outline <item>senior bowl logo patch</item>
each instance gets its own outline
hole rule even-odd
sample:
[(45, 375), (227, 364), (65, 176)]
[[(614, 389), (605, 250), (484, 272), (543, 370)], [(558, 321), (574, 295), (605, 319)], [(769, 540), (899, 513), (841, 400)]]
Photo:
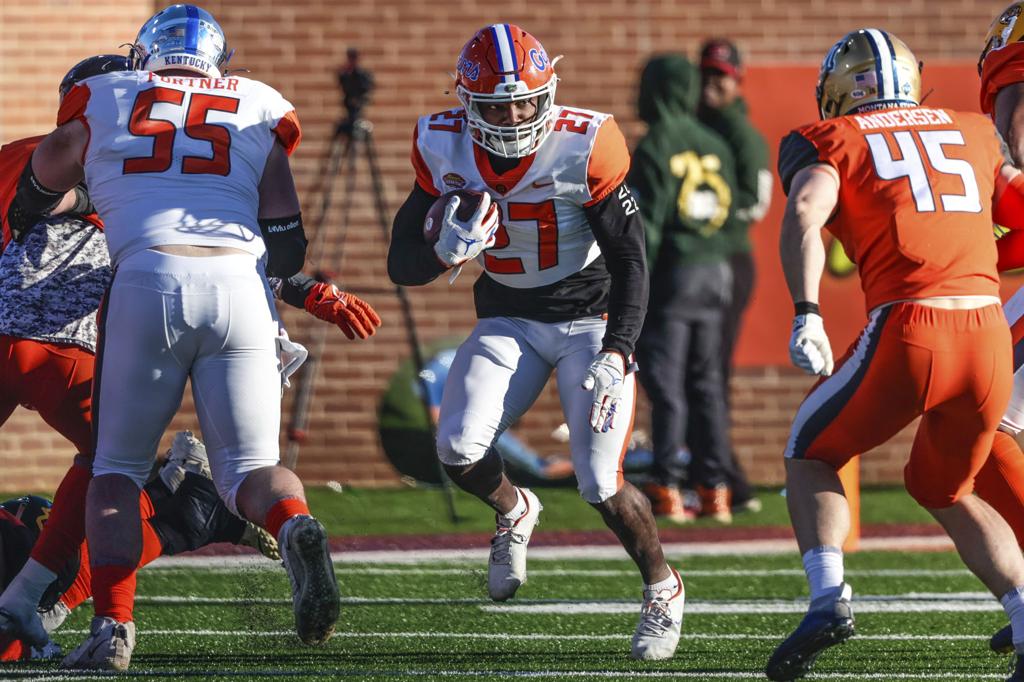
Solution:
[(462, 189), (467, 184), (465, 179), (460, 175), (451, 171), (443, 176), (443, 183), (447, 186), (456, 189)]

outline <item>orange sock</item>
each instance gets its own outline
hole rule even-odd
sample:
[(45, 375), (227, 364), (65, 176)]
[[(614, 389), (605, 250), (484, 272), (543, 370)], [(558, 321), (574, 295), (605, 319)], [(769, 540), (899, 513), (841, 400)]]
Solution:
[(79, 463), (77, 462), (70, 467), (55, 493), (53, 507), (39, 538), (31, 551), (31, 557), (50, 570), (59, 574), (68, 561), (85, 540), (85, 500), (91, 476), (91, 468)]
[(1013, 437), (1005, 432), (996, 431), (990, 456), (975, 478), (975, 492), (995, 509), (1006, 520), (1013, 530), (1019, 545), (1024, 549), (1024, 454)]
[(300, 515), (309, 515), (309, 510), (305, 501), (298, 498), (287, 498), (276, 501), (267, 513), (264, 523), (264, 528), (275, 538), (277, 538), (283, 525), (292, 517)]
[(95, 615), (109, 617), (117, 621), (122, 622), (133, 620), (133, 612), (136, 583), (136, 567), (119, 565), (92, 566), (92, 587)]

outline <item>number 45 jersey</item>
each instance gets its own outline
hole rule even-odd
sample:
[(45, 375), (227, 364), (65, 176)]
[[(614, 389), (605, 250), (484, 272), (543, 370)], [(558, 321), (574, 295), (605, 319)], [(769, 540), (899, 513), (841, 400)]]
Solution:
[(259, 181), (276, 139), (290, 155), (302, 135), (292, 105), (270, 86), (245, 78), (170, 77), (140, 70), (100, 75), (80, 82), (65, 96), (58, 114), (58, 126), (79, 118), (91, 134), (83, 160), (90, 196), (105, 224), (107, 241), (114, 266), (130, 254), (155, 245), (183, 244), (237, 247), (260, 257), (266, 251), (257, 223)]
[(914, 106), (838, 117), (799, 127), (781, 141), (778, 172), (787, 195), (794, 175), (802, 168), (817, 163), (829, 164), (839, 173), (840, 185), (838, 206), (827, 227), (842, 244), (848, 255), (857, 263), (868, 310), (898, 300), (941, 296), (985, 295), (998, 296), (997, 254), (992, 229), (991, 203), (997, 175), (1004, 161), (1001, 144), (990, 120), (980, 114)]
[(494, 171), (487, 154), (472, 138), (461, 109), (421, 117), (416, 128), (412, 157), (418, 187), (436, 196), (458, 188), (489, 192), (501, 214), (495, 245), (478, 258), (486, 273), (476, 284), (477, 311), (480, 317), (499, 315), (519, 316), (544, 321), (558, 321), (607, 311), (608, 274), (585, 211), (619, 189), (629, 168), (629, 156), (623, 136), (610, 115), (587, 110), (556, 107), (552, 132), (535, 153), (521, 159), (516, 167), (500, 176)]

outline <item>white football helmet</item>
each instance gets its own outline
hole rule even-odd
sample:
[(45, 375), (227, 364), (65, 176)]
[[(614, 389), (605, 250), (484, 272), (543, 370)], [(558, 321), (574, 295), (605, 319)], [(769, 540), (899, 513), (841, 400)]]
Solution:
[(220, 26), (209, 12), (191, 4), (175, 4), (161, 11), (148, 20), (141, 28), (129, 56), (132, 70), (158, 71), (168, 69), (179, 69), (191, 71), (210, 77), (221, 77), (221, 66), (227, 63), (233, 53), (228, 51), (226, 39)]

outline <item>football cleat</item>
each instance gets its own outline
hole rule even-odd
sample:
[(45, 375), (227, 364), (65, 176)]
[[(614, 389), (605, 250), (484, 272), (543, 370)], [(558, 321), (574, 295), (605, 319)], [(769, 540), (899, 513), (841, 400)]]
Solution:
[(527, 503), (527, 512), (510, 526), (506, 525), (504, 517), (496, 516), (497, 529), (491, 541), (488, 577), (488, 590), (490, 598), (495, 601), (504, 601), (514, 596), (519, 587), (527, 581), (526, 558), (527, 547), (534, 529), (538, 524), (539, 514), (543, 507), (536, 495), (526, 488), (519, 488)]
[(39, 616), (45, 631), (50, 634), (56, 631), (64, 622), (71, 612), (69, 608), (59, 600), (51, 608), (45, 611), (40, 611)]
[(853, 591), (848, 584), (842, 583), (836, 596), (829, 595), (812, 602), (808, 612), (792, 634), (776, 648), (766, 667), (766, 676), (773, 681), (788, 681), (802, 677), (809, 672), (821, 652), (827, 648), (844, 642), (854, 635), (854, 619), (850, 601)]
[(1012, 638), (1012, 625), (1007, 625), (996, 633), (990, 639), (989, 644), (990, 648), (993, 652), (1002, 654), (1011, 653), (1015, 650)]
[(278, 544), (271, 534), (262, 528), (248, 521), (237, 544), (251, 547), (257, 550), (264, 556), (272, 560), (277, 561), (281, 560), (281, 556)]
[(649, 482), (643, 485), (642, 491), (651, 503), (653, 513), (655, 517), (664, 518), (679, 524), (693, 522), (697, 517), (697, 512), (685, 505), (683, 496), (679, 489), (674, 486), (667, 486)]
[(320, 522), (313, 517), (304, 515), (292, 517), (281, 530), (280, 550), (284, 566), (291, 582), (296, 629), (299, 638), (306, 644), (312, 645), (326, 642), (333, 634), (340, 610), (340, 593), (328, 547), (326, 531)]
[(91, 622), (90, 634), (82, 644), (64, 658), (61, 664), (61, 668), (97, 670), (126, 671), (130, 665), (131, 655), (136, 642), (135, 624), (131, 621), (120, 622), (108, 617), (94, 617)]
[(631, 657), (638, 660), (666, 660), (674, 655), (680, 638), (685, 600), (685, 589), (681, 578), (675, 569), (671, 569), (678, 582), (678, 587), (674, 593), (669, 590), (663, 590), (657, 593), (645, 591), (638, 625), (632, 639)]
[(196, 473), (208, 479), (213, 479), (205, 446), (190, 430), (177, 432), (167, 453), (165, 462), (159, 471), (160, 478), (171, 492), (175, 493), (185, 478), (187, 472)]

